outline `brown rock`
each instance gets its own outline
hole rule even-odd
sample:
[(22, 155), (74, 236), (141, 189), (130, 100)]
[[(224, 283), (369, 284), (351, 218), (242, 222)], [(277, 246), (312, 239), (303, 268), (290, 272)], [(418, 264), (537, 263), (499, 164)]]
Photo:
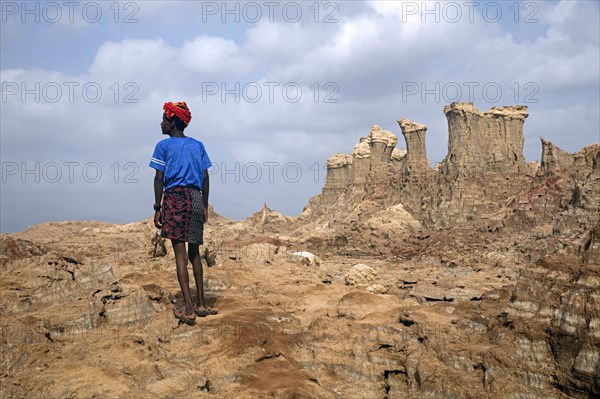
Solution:
[(574, 161), (574, 156), (556, 146), (550, 142), (542, 138), (541, 137), (542, 149), (541, 166), (543, 171), (547, 173), (550, 171), (559, 170), (569, 170)]

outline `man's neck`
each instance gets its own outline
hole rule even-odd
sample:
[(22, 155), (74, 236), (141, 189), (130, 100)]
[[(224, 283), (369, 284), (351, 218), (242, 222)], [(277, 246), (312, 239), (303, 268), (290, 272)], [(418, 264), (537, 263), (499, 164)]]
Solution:
[(170, 137), (174, 137), (181, 138), (186, 137), (182, 131), (177, 130), (173, 130), (170, 135)]

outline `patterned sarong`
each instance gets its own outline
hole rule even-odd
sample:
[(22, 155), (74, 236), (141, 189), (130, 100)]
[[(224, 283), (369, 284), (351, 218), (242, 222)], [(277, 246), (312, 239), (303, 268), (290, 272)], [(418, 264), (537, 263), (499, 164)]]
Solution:
[(202, 192), (196, 188), (192, 187), (175, 186), (165, 191), (163, 195), (162, 208), (162, 227), (161, 236), (169, 239), (187, 242), (194, 244), (203, 244), (204, 210), (202, 199)]

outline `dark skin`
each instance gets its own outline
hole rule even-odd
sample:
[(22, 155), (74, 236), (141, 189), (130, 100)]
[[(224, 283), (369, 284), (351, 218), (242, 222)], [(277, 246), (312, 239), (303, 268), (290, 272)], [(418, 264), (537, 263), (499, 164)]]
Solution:
[[(203, 271), (199, 249), (199, 244), (194, 244), (188, 243), (188, 248), (186, 253), (186, 243), (178, 240), (171, 240), (175, 255), (176, 261), (178, 279), (183, 295), (185, 303), (185, 318), (194, 319), (196, 315), (194, 309), (189, 284), (189, 276), (187, 268), (188, 259), (192, 265), (197, 293), (197, 300), (196, 307), (199, 311), (208, 310), (204, 299), (203, 278)], [(174, 122), (166, 118), (163, 113), (163, 119), (161, 123), (161, 127), (162, 133), (174, 137), (185, 138), (183, 131), (178, 130)], [(161, 204), (164, 184), (164, 172), (156, 170), (154, 181), (155, 204)], [(204, 224), (208, 219), (209, 178), (207, 170), (204, 170), (204, 176), (202, 189), (202, 193), (204, 209)], [(157, 228), (161, 229), (161, 211), (156, 211), (154, 217), (154, 223)]]

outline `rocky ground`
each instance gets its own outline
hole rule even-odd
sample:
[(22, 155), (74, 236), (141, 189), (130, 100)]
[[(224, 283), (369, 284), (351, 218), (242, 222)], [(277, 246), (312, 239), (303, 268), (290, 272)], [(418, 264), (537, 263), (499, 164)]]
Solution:
[[(600, 265), (583, 261), (583, 254), (571, 245), (552, 245), (553, 256), (540, 255), (539, 245), (547, 249), (550, 238), (539, 232), (478, 231), (474, 229), (407, 232), (395, 244), (396, 254), (355, 256), (316, 247), (314, 243), (286, 241), (281, 235), (255, 232), (254, 219), (236, 223), (214, 216), (207, 229), (214, 266), (207, 268), (205, 285), (210, 304), (219, 308), (220, 314), (198, 320), (196, 327), (178, 323), (171, 310), (181, 298), (171, 251), (164, 256), (151, 255), (152, 232), (149, 221), (124, 225), (84, 222), (47, 223), (2, 238), (4, 258), (0, 278), (2, 397), (79, 398), (171, 397), (442, 398), (591, 398), (600, 393)], [(312, 250), (317, 257), (311, 261), (292, 254), (299, 249)], [(580, 241), (600, 231), (583, 230)], [(590, 240), (587, 250), (598, 251), (598, 243)]]

